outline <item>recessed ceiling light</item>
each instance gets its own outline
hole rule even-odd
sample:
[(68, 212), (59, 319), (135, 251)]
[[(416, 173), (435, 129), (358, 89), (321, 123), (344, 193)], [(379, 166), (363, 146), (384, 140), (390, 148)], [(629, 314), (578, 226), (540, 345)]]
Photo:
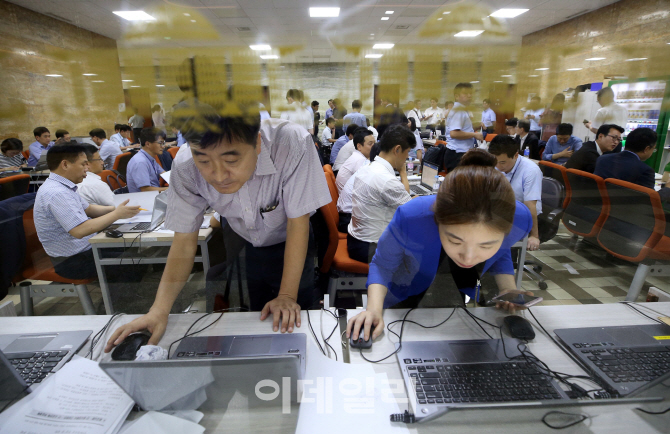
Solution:
[(157, 84), (156, 87), (165, 87), (165, 85), (159, 84)]
[(537, 71), (542, 71), (549, 70), (549, 68), (545, 68), (547, 67), (543, 68), (539, 68), (535, 69)]
[(340, 7), (310, 7), (309, 10), (310, 17), (338, 17), (340, 12)]
[(129, 21), (154, 21), (157, 19), (143, 11), (113, 11), (114, 14)]
[(81, 75), (85, 76), (97, 76), (97, 74), (91, 73), (85, 73)]
[(166, 40), (170, 40), (172, 38), (167, 36), (163, 38)]
[(277, 55), (261, 55), (260, 58), (266, 60), (274, 59), (278, 59), (280, 57)]
[(51, 77), (62, 77), (62, 75), (58, 74), (47, 74), (44, 76)]
[(501, 75), (501, 77), (506, 78), (512, 77), (512, 75)]
[(480, 82), (478, 81), (472, 81), (469, 83), (474, 84), (476, 84)]
[(184, 13), (184, 16), (188, 16), (186, 17), (192, 16), (188, 13)]
[(447, 11), (442, 13), (443, 15), (447, 15), (451, 13), (451, 11)]
[(90, 82), (95, 83), (104, 83), (104, 81), (100, 80), (93, 80)]
[(390, 43), (378, 43), (373, 45), (373, 49), (390, 49), (394, 47), (394, 44)]
[(130, 87), (134, 88), (138, 88), (142, 86), (137, 85), (134, 85)]
[(394, 13), (394, 11), (387, 11), (384, 13), (389, 15)]
[(485, 31), (483, 30), (465, 30), (467, 31), (462, 31), (454, 35), (454, 37), (475, 37), (483, 33)]
[(196, 20), (192, 20), (194, 19), (190, 20), (192, 23), (196, 23)]
[(539, 75), (530, 75), (527, 77), (539, 77)]
[(491, 17), (502, 18), (513, 18), (518, 16), (528, 11), (530, 9), (512, 9), (504, 8), (496, 11), (490, 15)]
[(438, 21), (442, 20), (444, 18), (437, 18)]
[(587, 61), (593, 61), (604, 60), (607, 58), (601, 57), (592, 57), (594, 58), (590, 58), (584, 59)]
[(255, 51), (264, 51), (271, 50), (271, 46), (266, 44), (260, 44), (256, 45), (250, 45), (249, 48)]
[(630, 59), (626, 59), (627, 62), (634, 61), (638, 61), (647, 60), (647, 58), (632, 58)]
[(122, 80), (122, 82), (132, 82), (135, 80), (124, 79), (126, 80)]
[(372, 33), (371, 32), (370, 36), (374, 36), (376, 34)]
[(381, 20), (389, 20), (389, 17), (381, 17)]
[(575, 71), (582, 70), (582, 68), (568, 68), (567, 71)]
[(494, 81), (494, 83), (503, 83), (503, 81)]
[(376, 59), (380, 58), (384, 55), (383, 54), (379, 54), (375, 53), (373, 54), (369, 54), (365, 55), (365, 58), (369, 58)]

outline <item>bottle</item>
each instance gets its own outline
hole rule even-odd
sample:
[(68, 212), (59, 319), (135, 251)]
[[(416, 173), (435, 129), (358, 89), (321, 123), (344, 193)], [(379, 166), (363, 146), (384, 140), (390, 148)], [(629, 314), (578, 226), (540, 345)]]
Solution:
[(529, 149), (527, 146), (524, 150), (524, 157), (528, 158), (529, 156)]
[(439, 175), (435, 175), (435, 181), (433, 187), (433, 193), (437, 193), (439, 191), (440, 185), (439, 179)]
[(430, 131), (429, 134), (429, 139), (432, 140), (433, 138), (433, 132), (432, 130), (428, 130)]
[(407, 170), (408, 174), (411, 174), (413, 172), (414, 166), (413, 162), (412, 157), (409, 157), (408, 161), (407, 162)]

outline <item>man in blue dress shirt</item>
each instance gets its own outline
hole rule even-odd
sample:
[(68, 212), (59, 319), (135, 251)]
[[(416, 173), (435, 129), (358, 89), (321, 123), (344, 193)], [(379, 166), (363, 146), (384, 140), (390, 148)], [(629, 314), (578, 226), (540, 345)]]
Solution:
[(355, 124), (351, 124), (347, 127), (346, 134), (337, 139), (333, 144), (330, 157), (330, 163), (332, 166), (335, 162), (339, 153), (342, 148), (348, 141), (353, 140), (354, 135), (355, 131), (359, 126)]
[(483, 135), (479, 132), (474, 132), (473, 125), (468, 113), (468, 107), (472, 100), (473, 85), (469, 83), (458, 83), (454, 89), (455, 103), (446, 120), (447, 142), (444, 158), (444, 170), (451, 171), (457, 166), (465, 152), (474, 147), (475, 140), (483, 140)]
[(578, 151), (582, 146), (582, 140), (572, 135), (573, 127), (570, 123), (561, 123), (556, 130), (556, 135), (551, 137), (547, 143), (542, 158), (545, 160), (561, 165), (565, 164), (575, 151)]
[(29, 147), (29, 151), (28, 166), (32, 167), (36, 166), (41, 156), (42, 152), (47, 151), (55, 144), (51, 141), (50, 132), (46, 127), (38, 127), (34, 129), (35, 140)]
[(156, 128), (144, 128), (140, 134), (140, 140), (142, 144), (142, 149), (133, 156), (128, 163), (126, 171), (127, 184), (130, 193), (148, 191), (163, 191), (169, 187), (160, 187), (160, 174), (165, 171), (156, 160), (156, 156), (162, 154), (166, 136), (164, 132)]

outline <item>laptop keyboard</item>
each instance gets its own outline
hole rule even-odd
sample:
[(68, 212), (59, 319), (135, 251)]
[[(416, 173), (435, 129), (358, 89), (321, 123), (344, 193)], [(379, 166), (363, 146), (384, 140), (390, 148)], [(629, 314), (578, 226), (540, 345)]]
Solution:
[(419, 185), (411, 185), (410, 187), (410, 191), (418, 195), (422, 194), (426, 194), (430, 192), (423, 188)]
[(10, 353), (6, 354), (7, 358), (28, 385), (35, 383), (39, 383), (46, 378), (68, 353), (68, 351), (52, 351), (50, 352), (36, 352)]
[(137, 224), (130, 230), (138, 231), (142, 231), (149, 230), (151, 227), (151, 222), (142, 222)]
[(670, 347), (663, 347), (656, 346), (652, 347), (641, 347), (619, 348), (604, 349), (600, 348), (596, 349), (580, 349), (581, 353), (590, 355), (585, 356), (590, 360), (607, 376), (616, 383), (650, 381), (670, 371)]
[(531, 365), (524, 362), (513, 362), (458, 364), (454, 363), (446, 364), (439, 363), (448, 360), (436, 358), (432, 360), (404, 359), (409, 374), (416, 382), (414, 391), (419, 404), (479, 403), (563, 399), (549, 378), (538, 371)]

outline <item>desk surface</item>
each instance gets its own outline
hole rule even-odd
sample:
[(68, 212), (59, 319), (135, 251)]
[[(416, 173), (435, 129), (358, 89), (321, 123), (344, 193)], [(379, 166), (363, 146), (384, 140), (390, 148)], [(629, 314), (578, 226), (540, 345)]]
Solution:
[[(429, 423), (409, 426), (411, 433), (444, 433), (446, 428), (453, 433), (481, 433), (486, 432), (535, 433), (554, 432), (539, 421), (549, 408), (532, 409), (479, 410), (455, 411)], [(620, 404), (606, 406), (564, 407), (559, 410), (575, 413), (583, 413), (591, 416), (590, 420), (563, 431), (570, 433), (668, 433), (668, 415), (655, 416), (633, 411), (641, 404)], [(549, 332), (557, 328), (646, 324), (651, 321), (621, 304), (606, 305), (544, 306), (532, 308), (533, 313)], [(95, 333), (107, 323), (109, 316), (71, 316), (67, 317), (34, 317), (0, 318), (0, 329), (5, 333), (22, 333), (92, 329)], [(244, 412), (243, 407), (230, 405), (228, 411), (221, 414), (207, 414), (201, 423), (207, 427), (207, 432), (242, 432), (233, 428), (252, 424), (254, 432), (283, 432), (280, 427), (292, 426), (285, 416), (249, 414)], [(437, 328), (425, 329), (406, 323), (403, 340), (481, 339), (487, 336), (462, 310), (457, 310), (449, 321)], [(260, 322), (258, 312), (245, 313), (227, 313), (214, 325), (200, 335), (249, 334), (271, 333), (271, 321)], [(568, 373), (582, 374), (580, 369), (537, 328), (536, 338), (528, 347), (553, 369)], [(160, 345), (167, 348), (172, 341), (180, 337), (200, 314), (171, 315), (169, 324)], [(434, 325), (446, 319), (453, 309), (424, 309), (411, 312), (408, 318), (424, 325)], [(368, 359), (378, 359), (392, 352), (397, 339), (386, 331), (365, 354)], [(377, 373), (386, 373), (389, 379), (400, 379), (401, 375), (395, 355), (383, 362), (371, 365)], [(306, 312), (302, 311), (302, 327), (296, 330), (307, 335), (307, 362), (321, 356), (308, 327)], [(470, 309), (473, 314), (494, 324), (500, 324), (506, 313), (492, 308)], [(322, 317), (325, 329), (330, 331), (336, 322), (330, 315), (320, 315), (318, 311), (311, 311), (311, 321), (318, 336)], [(407, 310), (385, 310), (384, 318), (387, 323), (403, 317)], [(651, 308), (670, 315), (670, 303), (651, 303)], [(119, 317), (112, 325), (111, 330), (137, 317), (137, 315)], [(654, 411), (667, 408), (668, 401), (641, 406)], [(351, 351), (351, 364), (369, 363), (361, 358), (359, 352)], [(345, 415), (324, 415), (324, 423), (334, 424)], [(109, 360), (109, 355), (102, 354), (102, 343), (94, 353), (95, 360)], [(340, 353), (342, 348), (336, 340), (339, 333), (335, 333), (330, 343)], [(359, 311), (348, 311), (348, 318), (352, 317)], [(86, 346), (79, 354), (85, 355), (89, 350)], [(483, 326), (493, 335), (493, 328)], [(406, 408), (406, 404), (400, 404), (401, 412)], [(533, 323), (532, 316), (525, 314)], [(399, 331), (399, 323), (394, 330)], [(106, 341), (108, 334), (101, 341)]]
[[(107, 237), (103, 231), (88, 240), (91, 244), (118, 243), (124, 241), (131, 242), (137, 239), (136, 243), (143, 242), (171, 242), (174, 238), (174, 232), (169, 233), (165, 232), (155, 232), (141, 233), (141, 240), (138, 233), (124, 233), (122, 238), (113, 238)], [(213, 229), (211, 227), (199, 230), (198, 239), (200, 241), (206, 240), (207, 237), (212, 233)]]

